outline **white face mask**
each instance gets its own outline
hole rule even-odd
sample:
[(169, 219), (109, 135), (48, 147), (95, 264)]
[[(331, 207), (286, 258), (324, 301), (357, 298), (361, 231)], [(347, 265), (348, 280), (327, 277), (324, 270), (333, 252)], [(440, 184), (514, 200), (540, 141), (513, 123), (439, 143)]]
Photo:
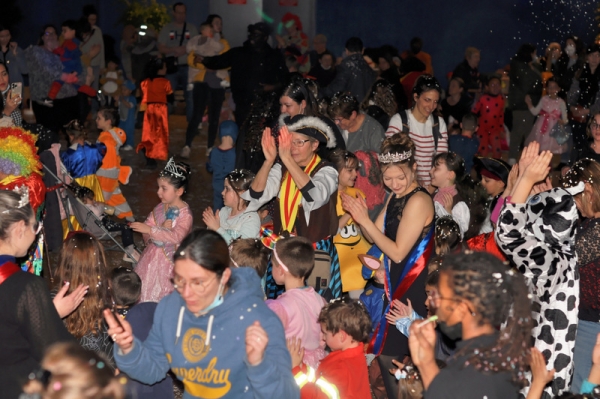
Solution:
[(571, 57), (572, 56), (575, 54), (575, 46), (571, 44), (570, 44), (566, 46), (565, 51), (567, 55)]
[(326, 67), (322, 65), (321, 64), (322, 69), (326, 70), (330, 70), (331, 69), (331, 65), (327, 67)]

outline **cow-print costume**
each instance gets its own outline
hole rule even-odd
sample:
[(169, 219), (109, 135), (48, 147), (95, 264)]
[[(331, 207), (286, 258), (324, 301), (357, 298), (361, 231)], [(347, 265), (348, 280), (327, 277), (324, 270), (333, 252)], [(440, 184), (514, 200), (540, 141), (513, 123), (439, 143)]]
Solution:
[[(501, 211), (496, 232), (497, 243), (509, 259), (515, 264), (526, 279), (532, 299), (532, 314), (534, 325), (532, 332), (535, 347), (541, 351), (547, 361), (548, 369), (554, 368), (556, 372), (554, 379), (545, 389), (541, 399), (553, 398), (569, 390), (573, 372), (573, 355), (578, 319), (579, 275), (576, 269), (577, 257), (574, 248), (575, 224), (578, 216), (576, 206), (571, 193), (561, 188), (555, 188), (530, 197), (526, 204), (517, 204), (507, 203)], [(529, 388), (524, 388), (523, 392), (525, 396)]]

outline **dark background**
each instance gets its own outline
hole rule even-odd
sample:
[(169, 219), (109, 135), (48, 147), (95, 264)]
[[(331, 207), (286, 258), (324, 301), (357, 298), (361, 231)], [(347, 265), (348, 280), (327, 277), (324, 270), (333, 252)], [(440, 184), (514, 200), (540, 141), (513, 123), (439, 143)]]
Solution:
[[(598, 32), (595, 10), (598, 2), (588, 0), (452, 0), (448, 1), (420, 0), (407, 1), (389, 0), (316, 0), (315, 16), (317, 32), (328, 36), (328, 47), (338, 55), (342, 53), (346, 39), (351, 36), (359, 36), (368, 48), (390, 43), (402, 51), (408, 47), (408, 43), (413, 36), (420, 36), (424, 42), (424, 50), (431, 54), (436, 76), (446, 82), (445, 77), (463, 58), (466, 46), (474, 46), (482, 50), (481, 72), (490, 72), (506, 65), (521, 43), (530, 42), (538, 46), (538, 55), (543, 55), (546, 45), (553, 40), (563, 44), (566, 36), (573, 34), (580, 36), (586, 43), (590, 43)], [(43, 25), (49, 22), (54, 23), (60, 30), (60, 24), (64, 19), (80, 17), (83, 4), (93, 3), (99, 11), (99, 25), (103, 32), (112, 35), (116, 40), (116, 50), (120, 41), (122, 26), (119, 21), (124, 5), (118, 0), (19, 0), (18, 4), (24, 18), (12, 29), (13, 37), (23, 48), (35, 42)], [(227, 0), (188, 0), (188, 21), (197, 25), (208, 15), (211, 2), (223, 2)], [(5, 3), (17, 2), (13, 0), (0, 0), (0, 14)], [(259, 5), (271, 0), (247, 0)], [(229, 16), (222, 15), (226, 26)], [(161, 0), (170, 7), (173, 2)], [(256, 21), (260, 18), (257, 12)]]

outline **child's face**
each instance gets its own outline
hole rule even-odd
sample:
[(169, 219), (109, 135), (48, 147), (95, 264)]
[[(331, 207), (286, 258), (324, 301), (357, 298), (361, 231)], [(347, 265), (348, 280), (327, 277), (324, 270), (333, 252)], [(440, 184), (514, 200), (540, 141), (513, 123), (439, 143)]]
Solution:
[(212, 27), (206, 26), (207, 27), (203, 27), (201, 31), (201, 36), (206, 37), (212, 38), (214, 36), (214, 32)]
[(110, 71), (114, 71), (116, 70), (118, 66), (115, 62), (111, 61), (110, 60), (107, 64), (107, 70)]
[(503, 192), (505, 187), (505, 185), (503, 181), (499, 180), (495, 180), (490, 178), (486, 176), (482, 176), (481, 184), (485, 189), (489, 196), (495, 196)]
[(447, 167), (446, 163), (442, 161), (438, 161), (437, 163), (433, 165), (432, 169), (430, 170), (431, 184), (432, 185), (439, 188), (451, 186), (454, 182), (454, 172), (450, 172)]
[(560, 88), (556, 82), (552, 81), (551, 81), (547, 83), (547, 92), (550, 96), (554, 97), (560, 92)]
[(357, 177), (357, 166), (351, 165), (343, 168), (339, 173), (339, 185), (344, 188), (347, 187), (354, 187)]
[(158, 185), (158, 189), (157, 194), (163, 204), (172, 205), (183, 195), (183, 187), (177, 189), (170, 183), (168, 179), (164, 178), (158, 178), (157, 181)]
[(123, 84), (121, 87), (121, 92), (123, 96), (127, 96), (131, 95), (132, 91), (125, 86)]
[(385, 268), (383, 265), (378, 269), (376, 270), (373, 277), (376, 283), (380, 284), (384, 284), (385, 280), (385, 276), (386, 276), (385, 272)]
[(222, 194), (224, 205), (229, 207), (235, 210), (238, 208), (239, 200), (239, 196), (230, 183), (228, 179), (225, 179), (224, 184), (224, 189), (221, 194)]
[(490, 95), (497, 96), (501, 91), (501, 84), (499, 80), (497, 79), (491, 79), (488, 84), (487, 87), (488, 92)]
[(104, 131), (112, 128), (112, 124), (111, 124), (110, 120), (105, 119), (105, 118), (102, 112), (98, 112), (97, 115), (96, 120), (97, 128)]
[(92, 205), (94, 204), (94, 200), (93, 198), (85, 197), (83, 199), (83, 203), (86, 205)]
[(343, 332), (339, 331), (335, 334), (330, 331), (326, 330), (326, 326), (321, 322), (321, 335), (322, 339), (325, 343), (332, 351), (341, 350), (343, 347), (344, 342), (343, 341)]
[(66, 26), (63, 26), (62, 29), (62, 35), (65, 40), (71, 40), (75, 38), (75, 35), (76, 31)]

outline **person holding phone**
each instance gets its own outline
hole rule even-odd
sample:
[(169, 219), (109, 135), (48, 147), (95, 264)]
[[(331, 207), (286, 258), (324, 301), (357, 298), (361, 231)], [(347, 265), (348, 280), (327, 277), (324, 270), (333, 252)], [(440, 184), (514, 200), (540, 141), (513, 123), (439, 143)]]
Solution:
[(1, 104), (2, 119), (9, 118), (13, 121), (6, 121), (2, 120), (1, 125), (4, 126), (4, 123), (20, 127), (22, 126), (22, 117), (20, 109), (20, 106), (22, 98), (22, 84), (21, 82), (10, 84), (10, 80), (7, 67), (4, 63), (0, 62), (0, 93), (2, 93), (1, 100), (2, 100)]

